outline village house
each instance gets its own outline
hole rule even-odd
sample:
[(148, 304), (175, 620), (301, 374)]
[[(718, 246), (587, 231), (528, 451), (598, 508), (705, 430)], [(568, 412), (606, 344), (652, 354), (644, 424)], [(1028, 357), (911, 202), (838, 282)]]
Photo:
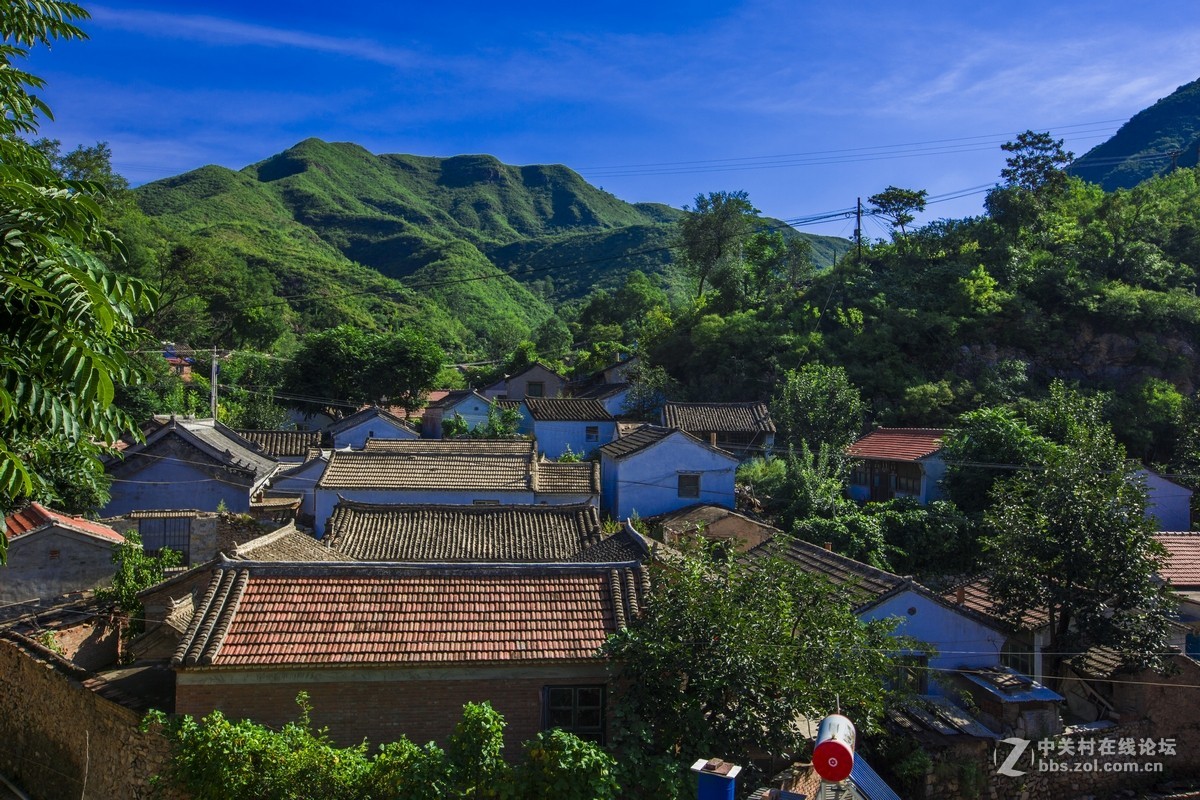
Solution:
[(616, 420), (599, 401), (575, 398), (539, 399), (528, 398), (521, 403), (527, 413), (532, 434), (540, 451), (549, 459), (558, 459), (569, 452), (584, 458), (590, 458), (601, 445), (613, 440), (616, 435)]
[(343, 500), (335, 508), (322, 541), (330, 548), (352, 559), (364, 561), (453, 563), (462, 562), (546, 563), (557, 562), (634, 561), (646, 559), (650, 552), (645, 540), (626, 525), (614, 534), (603, 533), (597, 508), (592, 504), (540, 506), (394, 505), (369, 504)]
[(600, 402), (612, 417), (618, 417), (626, 412), (626, 399), (630, 390), (630, 384), (626, 382), (617, 382), (615, 383), (602, 383), (583, 388), (575, 389), (568, 387), (570, 396), (580, 399), (596, 400)]
[(473, 390), (450, 391), (439, 400), (431, 403), (425, 408), (421, 423), (421, 438), (438, 439), (443, 438), (443, 426), (446, 421), (458, 417), (462, 418), (469, 430), (486, 423), (492, 401)]
[(496, 399), (521, 400), (528, 398), (556, 398), (561, 396), (567, 383), (566, 379), (543, 364), (535, 363), (513, 376), (507, 376), (479, 391), (481, 395), (490, 400)]
[(912, 580), (871, 566), (836, 553), (828, 546), (823, 547), (798, 539), (790, 539), (781, 544), (771, 540), (748, 552), (751, 559), (777, 557), (797, 565), (806, 573), (822, 577), (843, 590), (859, 618), (868, 621), (888, 619), (899, 620), (893, 635), (908, 637), (930, 646), (930, 653), (913, 653), (898, 680), (918, 694), (948, 695), (944, 682), (929, 679), (962, 671), (996, 667), (1002, 664), (1002, 653), (1008, 635), (1001, 624), (971, 607), (955, 603)]
[(644, 518), (667, 513), (699, 503), (733, 508), (735, 504), (735, 474), (739, 462), (738, 458), (683, 431), (648, 425), (644, 425), (599, 448), (602, 491), (602, 510), (615, 519), (626, 519), (636, 514)]
[(736, 551), (743, 552), (766, 542), (781, 531), (723, 506), (699, 504), (646, 520), (652, 531), (656, 532), (666, 545), (677, 546), (691, 538), (698, 537), (715, 542), (730, 543)]
[[(129, 645), (129, 656), (139, 660), (170, 660), (190, 625), (211, 579), (219, 554), (215, 554), (212, 558), (187, 570), (182, 571), (139, 593), (138, 598), (144, 607), (145, 631)], [(225, 555), (234, 560), (252, 560), (258, 562), (309, 562), (352, 561), (350, 557), (332, 549), (290, 525), (285, 525), (276, 530), (238, 542), (232, 542), (226, 549)]]
[(945, 472), (945, 464), (940, 455), (945, 429), (905, 428), (879, 428), (862, 437), (848, 448), (847, 453), (854, 461), (848, 489), (851, 498), (859, 502), (885, 502), (896, 497), (912, 497), (923, 505), (942, 497), (939, 483)]
[(91, 590), (111, 583), (115, 569), (112, 559), (114, 547), (125, 541), (123, 537), (109, 526), (83, 518), (57, 512), (35, 502), (5, 517), (5, 533), (8, 542), (6, 563), (0, 567), (0, 604), (15, 604), (33, 601), (45, 602), (67, 594)]
[(362, 449), (368, 441), (373, 439), (396, 440), (407, 440), (419, 438), (419, 433), (404, 420), (379, 407), (370, 406), (360, 410), (333, 423), (325, 429), (333, 449)]
[(1138, 476), (1144, 481), (1147, 491), (1147, 502), (1146, 515), (1154, 520), (1159, 531), (1184, 531), (1191, 530), (1191, 512), (1192, 490), (1146, 468), (1142, 468), (1137, 471)]
[(270, 492), (301, 497), (297, 511), (296, 522), (309, 528), (313, 527), (315, 516), (315, 500), (316, 486), (328, 463), (331, 451), (314, 448), (308, 452), (305, 460), (298, 464), (286, 466), (274, 475), (270, 484)]
[(688, 403), (666, 402), (661, 409), (663, 427), (677, 428), (743, 459), (769, 454), (773, 448), (776, 429), (766, 404), (761, 402), (725, 403)]
[(279, 467), (279, 462), (229, 428), (212, 419), (194, 419), (172, 416), (155, 418), (144, 442), (128, 445), (117, 455), (106, 459), (105, 468), (112, 481), (110, 500), (101, 511), (101, 516), (110, 517), (147, 509), (195, 509), (214, 512), (220, 507), (235, 513), (249, 513), (253, 499), (260, 494)]
[(199, 717), (215, 709), (277, 728), (295, 717), (295, 695), (307, 691), (312, 705), (312, 722), (343, 747), (367, 740), (372, 746), (406, 737), (415, 742), (446, 741), (467, 702), (488, 701), (507, 720), (507, 742), (522, 742), (553, 726), (601, 743), (607, 741), (608, 664), (596, 654), (603, 641), (639, 612), (647, 586), (647, 574), (639, 563), (435, 565), (372, 563), (287, 564), (226, 560), (216, 566), (197, 612), (171, 661), (176, 671), (176, 712)]
[(320, 538), (337, 503), (343, 499), (376, 504), (414, 503), (418, 504), (519, 505), (598, 503), (600, 490), (599, 469), (595, 462), (558, 463), (539, 460), (534, 442), (527, 440), (459, 440), (374, 441), (365, 451), (334, 451), (316, 488), (314, 529)]

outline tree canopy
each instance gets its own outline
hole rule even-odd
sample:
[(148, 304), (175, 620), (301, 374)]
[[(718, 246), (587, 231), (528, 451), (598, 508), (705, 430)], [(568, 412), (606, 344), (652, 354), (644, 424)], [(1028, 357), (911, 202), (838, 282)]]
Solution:
[(92, 458), (101, 446), (137, 429), (131, 420), (112, 404), (117, 384), (136, 380), (136, 366), (127, 353), (143, 341), (136, 319), (153, 307), (153, 295), (141, 282), (112, 273), (93, 253), (102, 251), (119, 258), (120, 251), (113, 235), (105, 228), (96, 198), (103, 193), (101, 184), (62, 178), (45, 154), (17, 134), (33, 134), (49, 109), (32, 91), (45, 83), (17, 66), (33, 46), (85, 37), (76, 22), (88, 16), (80, 6), (56, 0), (20, 0), (5, 5), (0, 17), (0, 159), (5, 175), (0, 184), (0, 301), (0, 421), (7, 433), (0, 443), (0, 504), (5, 510), (35, 489), (35, 455), (47, 439), (68, 442), (76, 458)]

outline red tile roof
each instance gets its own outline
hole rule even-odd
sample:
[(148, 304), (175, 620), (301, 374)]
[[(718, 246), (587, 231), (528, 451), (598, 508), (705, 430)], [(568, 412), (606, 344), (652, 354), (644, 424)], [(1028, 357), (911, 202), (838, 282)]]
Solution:
[(593, 660), (601, 643), (637, 611), (645, 589), (645, 571), (633, 564), (504, 567), (418, 568), (392, 564), (264, 564), (228, 561), (218, 567), (197, 613), (172, 662), (176, 666), (224, 667), (368, 664), (413, 665)]
[[(1012, 627), (1012, 620), (1002, 615), (998, 602), (991, 594), (990, 583), (986, 577), (976, 578), (942, 593), (941, 598), (954, 606), (986, 617)], [(1036, 630), (1049, 622), (1048, 613), (1044, 609), (1028, 611), (1022, 615), (1019, 627), (1024, 630)], [(962, 597), (962, 602), (957, 598)]]
[(946, 434), (946, 429), (902, 428), (879, 428), (865, 435), (849, 447), (847, 452), (851, 457), (869, 459), (908, 462), (916, 461), (932, 454), (941, 449), (941, 441)]
[(124, 541), (124, 537), (108, 526), (80, 517), (68, 515), (53, 511), (36, 502), (23, 509), (9, 515), (5, 521), (7, 538), (11, 539), (53, 524), (113, 541), (119, 543)]
[(1200, 532), (1165, 532), (1155, 535), (1155, 539), (1166, 548), (1168, 555), (1167, 563), (1160, 572), (1160, 576), (1178, 591), (1194, 591), (1200, 588)]

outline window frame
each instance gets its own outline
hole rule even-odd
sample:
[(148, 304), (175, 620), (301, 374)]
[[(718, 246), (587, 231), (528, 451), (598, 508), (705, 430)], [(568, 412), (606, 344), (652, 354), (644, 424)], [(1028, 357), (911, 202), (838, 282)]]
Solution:
[[(531, 398), (545, 398), (545, 381), (527, 381), (525, 387), (525, 396)], [(534, 391), (534, 387), (536, 387), (536, 394)]]
[[(677, 497), (687, 499), (699, 499), (701, 495), (701, 473), (695, 472), (677, 472)], [(685, 490), (685, 481), (690, 484), (694, 482), (694, 494), (692, 489)]]
[[(605, 746), (607, 731), (607, 686), (603, 684), (546, 684), (542, 690), (542, 730), (561, 729), (583, 739)], [(581, 693), (598, 693), (598, 702), (584, 704), (580, 703)], [(561, 702), (562, 694), (570, 691), (570, 705)], [(563, 711), (569, 715), (569, 719), (563, 724)], [(587, 722), (586, 717), (594, 718), (594, 725)], [(554, 703), (558, 695), (558, 705)]]

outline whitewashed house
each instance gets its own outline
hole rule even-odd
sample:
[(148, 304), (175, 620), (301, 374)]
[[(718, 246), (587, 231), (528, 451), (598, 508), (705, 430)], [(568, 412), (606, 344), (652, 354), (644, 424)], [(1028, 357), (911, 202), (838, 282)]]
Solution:
[(645, 425), (599, 448), (601, 459), (602, 510), (615, 519), (625, 519), (635, 513), (642, 517), (659, 515), (697, 504), (719, 505), (728, 508), (735, 508), (735, 474), (739, 461), (737, 457), (702, 441), (681, 430)]
[(334, 449), (362, 449), (369, 439), (408, 440), (420, 438), (418, 432), (402, 419), (379, 407), (367, 407), (334, 423), (327, 428)]

